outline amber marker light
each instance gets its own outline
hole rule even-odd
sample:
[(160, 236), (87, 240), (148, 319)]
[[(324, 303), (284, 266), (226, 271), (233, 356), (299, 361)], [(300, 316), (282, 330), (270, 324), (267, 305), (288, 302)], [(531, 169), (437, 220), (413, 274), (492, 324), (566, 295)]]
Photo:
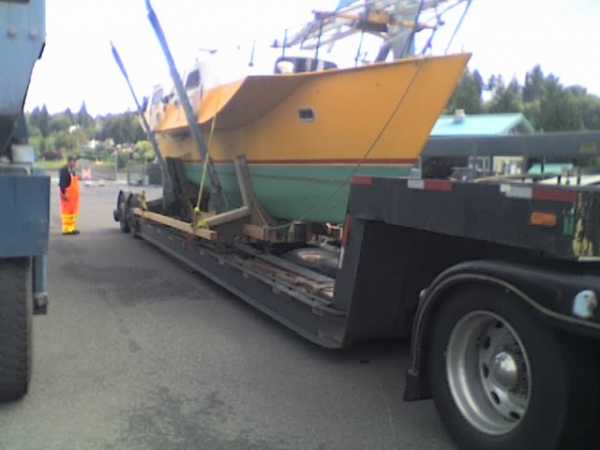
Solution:
[(550, 227), (554, 227), (557, 223), (557, 219), (556, 215), (552, 213), (536, 212), (532, 212), (530, 218), (530, 223), (535, 226)]

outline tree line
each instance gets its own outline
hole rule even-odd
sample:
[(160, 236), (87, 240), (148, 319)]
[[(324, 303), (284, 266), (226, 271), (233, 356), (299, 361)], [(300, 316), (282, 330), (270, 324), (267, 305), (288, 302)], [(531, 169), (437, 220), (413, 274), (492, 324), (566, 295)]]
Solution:
[[(464, 74), (448, 104), (446, 111), (451, 114), (457, 109), (464, 109), (466, 114), (499, 113), (523, 113), (536, 130), (545, 132), (562, 131), (600, 130), (600, 97), (588, 93), (586, 88), (579, 86), (564, 86), (554, 74), (545, 75), (540, 66), (536, 66), (528, 72), (522, 86), (515, 77), (507, 85), (501, 75), (493, 75), (485, 82), (477, 70), (468, 71)], [(484, 101), (483, 98), (486, 91), (490, 100)]]
[(131, 147), (138, 157), (151, 157), (151, 147), (142, 128), (137, 113), (129, 112), (92, 117), (88, 112), (84, 101), (78, 112), (74, 113), (69, 109), (55, 114), (50, 114), (45, 106), (34, 108), (31, 112), (26, 114), (29, 134), (29, 142), (34, 147), (38, 159), (45, 160), (61, 160), (71, 154), (97, 160), (106, 160), (112, 158), (116, 148)]

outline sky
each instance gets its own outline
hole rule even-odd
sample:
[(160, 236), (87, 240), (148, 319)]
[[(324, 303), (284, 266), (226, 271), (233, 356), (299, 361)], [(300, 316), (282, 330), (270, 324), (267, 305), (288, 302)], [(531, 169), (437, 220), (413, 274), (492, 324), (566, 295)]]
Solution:
[[(35, 66), (25, 108), (30, 111), (37, 106), (46, 105), (51, 114), (69, 108), (76, 113), (84, 101), (91, 115), (125, 112), (136, 108), (128, 87), (112, 57), (110, 45), (112, 40), (121, 56), (138, 97), (148, 96), (154, 84), (168, 82), (169, 74), (166, 62), (146, 15), (145, 0), (46, 0), (46, 48), (41, 60)], [(478, 69), (485, 80), (493, 74), (501, 74), (508, 82), (514, 75), (522, 84), (526, 72), (539, 63), (546, 74), (552, 73), (558, 76), (564, 85), (583, 85), (591, 93), (600, 95), (600, 65), (597, 61), (597, 25), (600, 19), (600, 0), (473, 0), (472, 6), (449, 51), (471, 51), (470, 70)], [(337, 0), (154, 0), (152, 4), (161, 23), (179, 71), (183, 71), (204, 48), (220, 48), (228, 59), (238, 44), (242, 56), (249, 61), (253, 40), (258, 42), (256, 53), (257, 67), (273, 67), (273, 51), (260, 46), (283, 36), (282, 29), (311, 20), (313, 9), (334, 10)], [(448, 26), (434, 41), (434, 53), (443, 53), (459, 14), (447, 16)]]

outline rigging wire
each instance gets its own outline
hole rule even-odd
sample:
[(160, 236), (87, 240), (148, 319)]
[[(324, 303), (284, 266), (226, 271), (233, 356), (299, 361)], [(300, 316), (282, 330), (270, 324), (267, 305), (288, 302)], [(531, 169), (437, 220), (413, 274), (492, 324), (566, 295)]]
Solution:
[(361, 33), (361, 36), (359, 45), (357, 51), (354, 62), (355, 62), (355, 67), (358, 66), (358, 61), (359, 61), (362, 50), (363, 43), (364, 39), (365, 32), (364, 29)]
[(401, 56), (403, 57), (409, 52), (411, 47), (414, 43), (415, 38), (417, 31), (419, 19), (424, 8), (425, 0), (421, 0), (417, 13), (414, 20), (415, 24), (412, 29), (410, 37), (407, 42)]
[(436, 24), (428, 40), (421, 53), (421, 56), (425, 56), (427, 50), (432, 50), (432, 46), (433, 40), (437, 31), (439, 28), (441, 21), (441, 17), (442, 17), (438, 10), (437, 5), (435, 6), (436, 20)]
[(447, 54), (452, 43), (459, 30), (460, 29), (472, 3), (472, 0), (467, 0), (467, 4), (463, 13), (458, 23), (450, 40), (446, 49), (445, 54)]

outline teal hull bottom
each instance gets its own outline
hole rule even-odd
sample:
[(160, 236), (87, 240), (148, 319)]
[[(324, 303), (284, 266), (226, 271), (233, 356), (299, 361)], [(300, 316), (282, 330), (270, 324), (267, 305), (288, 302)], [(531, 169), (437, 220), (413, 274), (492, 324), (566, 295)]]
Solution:
[[(249, 168), (251, 181), (256, 197), (268, 213), (274, 218), (287, 221), (298, 220), (311, 222), (341, 224), (345, 217), (350, 187), (350, 176), (355, 175), (390, 177), (408, 176), (412, 166), (364, 166), (355, 171), (355, 166), (291, 165), (265, 165), (251, 164)], [(216, 170), (228, 200), (233, 208), (241, 206), (242, 202), (238, 184), (233, 164), (216, 164)], [(202, 178), (202, 163), (186, 163), (185, 168), (187, 178), (198, 185)]]

